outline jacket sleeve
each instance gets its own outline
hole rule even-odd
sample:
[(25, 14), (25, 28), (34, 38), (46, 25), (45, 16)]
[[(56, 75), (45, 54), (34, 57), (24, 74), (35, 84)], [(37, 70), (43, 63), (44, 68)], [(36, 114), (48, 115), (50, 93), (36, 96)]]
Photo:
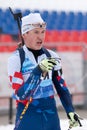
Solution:
[(74, 110), (72, 103), (72, 101), (71, 96), (66, 84), (64, 79), (63, 76), (62, 67), (61, 60), (60, 56), (56, 53), (52, 51), (50, 51), (52, 57), (56, 59), (57, 64), (55, 65), (54, 70), (52, 75), (52, 79), (56, 90), (59, 97), (64, 108), (66, 112), (67, 113), (75, 111)]
[(13, 89), (15, 92), (15, 94), (13, 94), (13, 98), (15, 98), (17, 100), (24, 100), (28, 98), (28, 97), (31, 93), (31, 91), (33, 91), (37, 86), (37, 85), (40, 81), (41, 75), (42, 73), (38, 66), (35, 67), (30, 74), (26, 81), (24, 83), (24, 79), (21, 72), (20, 71), (20, 67), (21, 67), (20, 63), (20, 59), (18, 55), (18, 52), (14, 52), (16, 53), (12, 55), (8, 60), (8, 75), (10, 80), (10, 84)]
[(62, 69), (61, 69), (57, 71), (54, 71), (53, 74), (52, 79), (56, 90), (58, 95), (59, 95), (59, 97), (62, 103), (64, 108), (66, 111), (66, 113), (73, 112), (74, 110), (72, 103), (71, 96), (69, 91), (64, 80), (62, 76)]
[(41, 73), (42, 73), (38, 66), (34, 68), (32, 72), (31, 72), (29, 77), (28, 78), (26, 82), (23, 82), (23, 78), (21, 72), (15, 72), (13, 77), (12, 75), (12, 78), (10, 80), (12, 88), (15, 90), (15, 94), (14, 95), (16, 99), (17, 97), (17, 100), (24, 100), (28, 98), (28, 97), (33, 95), (30, 95), (34, 93), (32, 92), (37, 88), (37, 84), (38, 86), (41, 80)]
[(33, 93), (37, 87), (40, 83), (41, 79), (41, 73), (42, 73), (38, 66), (37, 67), (36, 66), (32, 72), (31, 72), (29, 77), (25, 83), (18, 89), (16, 93), (20, 100), (24, 100), (30, 96), (32, 96)]

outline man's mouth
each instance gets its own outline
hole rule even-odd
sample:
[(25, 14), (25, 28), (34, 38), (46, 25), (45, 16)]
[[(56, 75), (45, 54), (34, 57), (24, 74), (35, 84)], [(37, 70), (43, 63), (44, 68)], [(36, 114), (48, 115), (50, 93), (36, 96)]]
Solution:
[(37, 44), (42, 44), (42, 42), (37, 42)]

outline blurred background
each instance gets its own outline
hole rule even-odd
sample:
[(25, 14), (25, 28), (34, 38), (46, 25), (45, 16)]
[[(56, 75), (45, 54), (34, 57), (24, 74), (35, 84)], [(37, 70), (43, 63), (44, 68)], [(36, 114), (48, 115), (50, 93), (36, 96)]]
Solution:
[[(7, 1), (0, 0), (0, 72), (1, 76), (0, 81), (0, 117), (2, 121), (3, 122), (0, 121), (2, 124), (7, 122), (12, 123), (13, 119), (13, 114), (15, 117), (15, 101), (11, 98), (12, 92), (13, 94), (12, 90), (9, 85), (9, 82), (7, 74), (7, 62), (8, 58), (11, 54), (16, 49), (19, 42), (21, 41), (20, 34), (17, 23), (9, 9), (9, 7), (11, 7), (13, 12), (16, 13), (22, 13), (22, 17), (30, 13), (31, 12), (39, 12), (44, 20), (46, 21), (47, 25), (46, 36), (44, 46), (57, 52), (60, 56), (62, 60), (62, 64), (64, 72), (64, 75), (66, 82), (71, 94), (73, 103), (76, 109), (81, 110), (82, 114), (83, 115), (83, 111), (85, 112), (87, 108), (87, 0), (42, 0), (26, 0), (28, 1), (22, 0), (14, 0), (16, 1), (9, 0), (5, 0)], [(58, 97), (55, 94), (55, 98), (57, 102), (57, 107), (60, 108), (62, 107)], [(87, 112), (84, 116), (85, 117), (87, 118)], [(4, 116), (6, 117), (6, 121), (4, 120)]]

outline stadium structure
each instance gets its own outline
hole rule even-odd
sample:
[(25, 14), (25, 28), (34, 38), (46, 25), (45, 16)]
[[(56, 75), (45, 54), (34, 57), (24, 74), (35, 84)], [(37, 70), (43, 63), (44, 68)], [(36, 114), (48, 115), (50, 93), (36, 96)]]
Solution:
[[(65, 73), (65, 78), (66, 80), (72, 96), (72, 99), (74, 104), (80, 106), (87, 106), (87, 89), (86, 83), (87, 85), (87, 51), (87, 13), (85, 12), (78, 11), (78, 12), (69, 11), (69, 12), (64, 11), (60, 11), (36, 10), (32, 10), (32, 12), (40, 12), (42, 18), (46, 21), (47, 25), (46, 36), (44, 46), (58, 52), (62, 59), (64, 69)], [(3, 103), (3, 99), (1, 102), (1, 99), (6, 98), (10, 99), (10, 110), (12, 106), (11, 93), (12, 95), (11, 87), (9, 90), (9, 85), (7, 75), (7, 59), (10, 54), (17, 48), (17, 45), (21, 40), (17, 23), (14, 19), (9, 9), (10, 8), (4, 9), (0, 8), (0, 54), (1, 66), (0, 73), (3, 73), (2, 78), (0, 81), (0, 92), (1, 90), (0, 99), (1, 109), (8, 107), (8, 105)], [(14, 13), (18, 13), (21, 12), (23, 17), (31, 12), (31, 10), (27, 9), (21, 9), (17, 8), (19, 9), (13, 9)], [(60, 100), (57, 97), (56, 100)], [(6, 105), (6, 107), (3, 106)], [(1, 57), (3, 56), (4, 58)], [(9, 91), (4, 91), (7, 90)]]

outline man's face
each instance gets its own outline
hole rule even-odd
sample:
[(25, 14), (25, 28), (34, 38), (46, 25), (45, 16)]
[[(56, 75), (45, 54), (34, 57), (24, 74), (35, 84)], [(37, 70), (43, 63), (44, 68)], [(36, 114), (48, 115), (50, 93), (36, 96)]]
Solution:
[(46, 29), (42, 28), (36, 28), (32, 30), (23, 35), (23, 36), (26, 46), (34, 50), (40, 50), (42, 47), (44, 42)]

